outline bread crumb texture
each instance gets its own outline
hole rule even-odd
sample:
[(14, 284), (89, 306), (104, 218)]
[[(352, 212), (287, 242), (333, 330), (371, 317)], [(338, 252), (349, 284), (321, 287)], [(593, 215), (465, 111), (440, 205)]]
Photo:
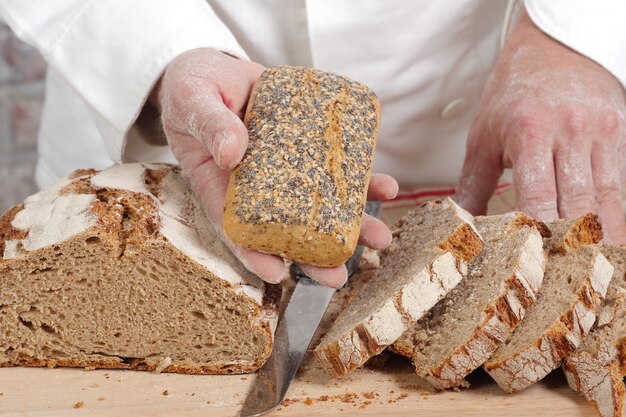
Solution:
[(552, 234), (545, 242), (548, 252), (544, 280), (536, 301), (528, 310), (524, 319), (509, 339), (501, 345), (484, 365), (485, 370), (494, 378), (500, 387), (509, 392), (521, 390), (544, 378), (552, 370), (560, 366), (563, 358), (575, 351), (592, 327), (596, 319), (598, 309), (607, 292), (614, 269), (595, 243), (601, 238), (600, 227), (596, 215), (587, 215), (573, 221), (559, 221), (549, 224)]
[(477, 256), (484, 245), (473, 224), (471, 216), (449, 198), (444, 200), (426, 203), (403, 218), (395, 228), (393, 243), (381, 255), (381, 265), (373, 279), (365, 283), (358, 294), (338, 317), (314, 351), (317, 358), (328, 372), (336, 376), (342, 376), (361, 366), (371, 357), (379, 353), (397, 339), (460, 282), (467, 269), (466, 262)]
[(626, 395), (626, 389), (624, 379), (626, 375), (626, 246), (615, 247), (605, 246), (602, 251), (614, 268), (613, 278), (606, 297), (598, 313), (598, 318), (588, 337), (584, 339), (576, 351), (564, 359), (563, 367), (568, 383), (572, 389), (581, 392), (594, 407), (602, 417), (621, 417), (624, 412), (624, 402)]
[(501, 343), (506, 340), (523, 319), (527, 309), (534, 303), (543, 279), (545, 260), (541, 235), (534, 224), (540, 224), (521, 213), (514, 212), (498, 216), (476, 217), (475, 223), (486, 244), (479, 256), (469, 264), (467, 277), (442, 300), (438, 303), (392, 346), (392, 350), (412, 358), (418, 375), (439, 389), (456, 387), (462, 385), (466, 376), (489, 358)]
[(32, 196), (0, 217), (0, 276), (2, 280), (0, 287), (0, 366), (72, 366), (88, 368), (120, 368), (183, 373), (239, 373), (257, 370), (270, 354), (281, 288), (266, 284), (249, 272), (233, 257), (207, 219), (177, 167), (165, 164), (122, 164), (100, 171), (82, 170)]

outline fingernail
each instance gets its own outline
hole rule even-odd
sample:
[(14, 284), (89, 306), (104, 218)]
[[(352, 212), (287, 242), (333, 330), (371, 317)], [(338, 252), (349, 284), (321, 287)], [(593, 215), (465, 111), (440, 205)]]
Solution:
[[(348, 272), (346, 267), (342, 267), (341, 269), (340, 267), (341, 273), (340, 277), (338, 273), (336, 273), (334, 277), (329, 277), (329, 278), (325, 285), (334, 288), (340, 288), (344, 286), (348, 279)], [(338, 272), (340, 271), (335, 271)]]
[(267, 276), (263, 278), (262, 279), (267, 282), (273, 284), (278, 284), (282, 282), (288, 275), (285, 273), (285, 269), (283, 269), (281, 273), (277, 275), (271, 276)]
[(398, 190), (396, 189), (390, 192), (389, 192), (384, 196), (385, 200), (392, 200), (396, 198), (398, 194)]
[(233, 161), (231, 161), (227, 167), (222, 166), (222, 162), (225, 156), (224, 153), (228, 147), (226, 145), (233, 142), (234, 138), (232, 134), (226, 131), (221, 131), (223, 132), (217, 134), (214, 140), (218, 143), (216, 151), (214, 155), (215, 160), (218, 166), (223, 169), (230, 169), (234, 168), (232, 165)]
[(398, 194), (399, 190), (399, 184), (398, 186), (397, 182), (391, 190), (388, 190), (388, 194), (385, 196), (387, 200), (390, 200), (396, 198)]
[(391, 244), (393, 240), (393, 236), (390, 230), (386, 235), (386, 237), (385, 241), (380, 249), (384, 249), (391, 245)]
[(341, 288), (347, 283), (348, 277), (348, 273), (346, 268), (345, 273), (345, 277), (343, 277), (339, 285), (336, 286), (336, 288)]
[(284, 262), (280, 268), (281, 269), (275, 268), (265, 268), (265, 270), (261, 271), (256, 270), (252, 268), (247, 268), (252, 272), (259, 277), (264, 281), (273, 284), (277, 284), (283, 281), (288, 275), (286, 272), (286, 268)]

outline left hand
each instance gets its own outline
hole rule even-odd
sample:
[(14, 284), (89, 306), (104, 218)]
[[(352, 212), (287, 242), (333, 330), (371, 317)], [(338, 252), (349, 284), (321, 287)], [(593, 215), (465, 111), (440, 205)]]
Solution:
[[(162, 127), (172, 151), (179, 162), (182, 170), (217, 233), (245, 267), (267, 282), (276, 283), (286, 276), (287, 266), (282, 258), (244, 248), (235, 244), (227, 238), (223, 230), (222, 218), (227, 187), (231, 171), (241, 160), (248, 146), (248, 132), (242, 120), (251, 89), (264, 68), (257, 63), (240, 60), (211, 48), (198, 48), (179, 55), (167, 66), (161, 80), (155, 86), (150, 96), (151, 104), (161, 111)], [(392, 237), (388, 227), (381, 221), (365, 214), (363, 218), (359, 243), (374, 249), (382, 249), (391, 243)], [(301, 264), (303, 271), (313, 279), (327, 286), (340, 287), (347, 281), (347, 271), (345, 266), (325, 268)], [(383, 200), (394, 198), (398, 190), (398, 185), (392, 177), (382, 174), (372, 174), (368, 189), (368, 199)]]
[(459, 203), (475, 215), (484, 213), (504, 168), (512, 168), (515, 192), (519, 209), (543, 221), (550, 221), (559, 217), (574, 218), (591, 211), (598, 213), (602, 223), (606, 244), (626, 243), (626, 224), (621, 203), (625, 156), (626, 112), (624, 93), (618, 81), (604, 68), (546, 35), (524, 13), (509, 38), (488, 80), (469, 134), (466, 156), (456, 196)]

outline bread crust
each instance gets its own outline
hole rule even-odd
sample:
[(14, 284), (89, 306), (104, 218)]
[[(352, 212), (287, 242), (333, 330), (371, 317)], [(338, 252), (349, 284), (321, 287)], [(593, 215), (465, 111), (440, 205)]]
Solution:
[(602, 417), (621, 417), (624, 409), (624, 401), (626, 394), (626, 388), (624, 384), (624, 376), (626, 376), (626, 337), (612, 343), (608, 341), (601, 347), (597, 355), (593, 355), (588, 352), (582, 352), (569, 356), (564, 360), (563, 367), (569, 386), (573, 389), (582, 393)]
[(552, 230), (550, 238), (546, 239), (545, 247), (552, 252), (565, 253), (570, 250), (576, 249), (582, 245), (591, 245), (599, 243), (603, 238), (602, 228), (598, 216), (593, 213), (588, 213), (574, 220), (562, 219), (551, 222), (550, 227)]
[[(247, 248), (279, 256), (302, 263), (327, 267), (340, 265), (348, 259), (354, 251), (358, 241), (377, 136), (380, 117), (380, 106), (376, 97), (367, 87), (347, 78), (313, 69), (284, 66), (266, 70), (256, 82), (249, 100), (244, 120), (250, 134), (250, 146), (240, 165), (233, 170), (227, 190), (223, 220), (224, 230), (232, 241)], [(310, 99), (301, 99), (304, 89), (311, 95)], [(315, 133), (317, 129), (323, 129), (323, 134)]]
[(411, 339), (410, 329), (406, 332), (391, 345), (387, 349), (392, 352), (397, 354), (408, 358), (412, 358), (413, 354), (413, 345)]
[[(159, 363), (148, 364), (144, 362), (139, 358), (134, 358), (128, 363), (123, 362), (127, 358), (120, 358), (120, 362), (113, 360), (91, 360), (85, 361), (58, 359), (24, 359), (16, 361), (0, 363), (0, 368), (9, 367), (46, 367), (50, 368), (63, 367), (94, 369), (119, 369), (154, 372), (159, 368)], [(222, 366), (212, 366), (202, 365), (198, 366), (186, 365), (169, 365), (159, 372), (204, 375), (239, 374), (252, 373), (259, 369), (266, 359), (245, 365), (230, 364)]]
[[(483, 366), (502, 389), (508, 392), (513, 392), (521, 390), (544, 378), (547, 374), (560, 365), (562, 358), (574, 351), (591, 329), (596, 318), (596, 312), (600, 302), (604, 298), (613, 268), (602, 254), (598, 252), (595, 258), (593, 271), (584, 281), (576, 296), (576, 301), (553, 323), (545, 330), (539, 338), (526, 347), (501, 360), (488, 360)], [(608, 275), (600, 271), (609, 271)]]
[(626, 396), (626, 389), (624, 381), (626, 374), (626, 328), (623, 321), (626, 317), (626, 293), (624, 277), (626, 262), (626, 247), (604, 247), (603, 252), (615, 268), (612, 283), (605, 300), (598, 315), (598, 319), (587, 340), (574, 352), (564, 359), (562, 367), (570, 387), (576, 391), (581, 392), (584, 396), (594, 407), (602, 417), (621, 417), (624, 412), (624, 403)]

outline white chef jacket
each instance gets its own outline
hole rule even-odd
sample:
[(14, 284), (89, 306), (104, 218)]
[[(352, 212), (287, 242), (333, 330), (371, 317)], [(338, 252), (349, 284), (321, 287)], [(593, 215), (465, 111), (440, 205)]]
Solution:
[[(379, 143), (375, 158), (375, 170), (393, 175), (403, 185), (456, 183), (462, 164), (467, 132), (485, 81), (496, 59), (513, 2), (502, 0), (466, 0), (444, 1), (422, 0), (161, 0), (1, 0), (0, 15), (22, 39), (38, 48), (49, 64), (45, 102), (39, 138), (39, 158), (36, 173), (37, 182), (42, 187), (77, 168), (102, 168), (119, 161), (175, 161), (167, 146), (154, 146), (149, 138), (143, 138), (134, 124), (150, 91), (168, 63), (181, 52), (200, 47), (214, 47), (243, 59), (251, 59), (267, 66), (285, 64), (313, 66), (346, 75), (371, 86), (381, 100), (382, 118)], [(626, 85), (626, 0), (525, 0), (525, 6), (532, 20), (546, 33), (604, 66)]]

